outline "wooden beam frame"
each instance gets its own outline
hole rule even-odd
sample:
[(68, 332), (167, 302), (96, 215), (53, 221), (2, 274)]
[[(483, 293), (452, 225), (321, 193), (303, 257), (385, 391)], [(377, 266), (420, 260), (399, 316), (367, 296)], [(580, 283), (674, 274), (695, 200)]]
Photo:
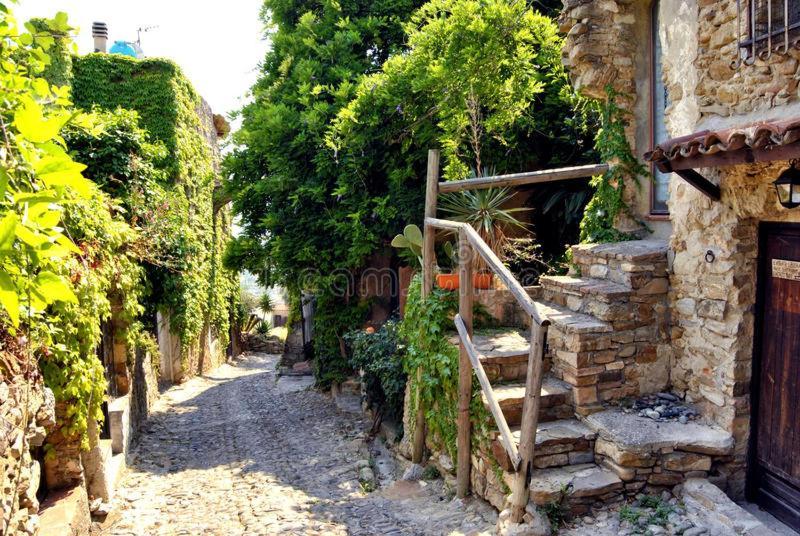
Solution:
[(467, 344), (471, 339), (473, 331), (473, 303), (474, 299), (473, 276), (473, 253), (464, 227), (459, 233), (458, 245), (459, 265), (459, 314), (466, 337), (460, 337), (459, 352), (459, 385), (457, 427), (457, 497), (464, 498), (469, 494), (470, 488), (471, 458), (471, 434), (470, 405), (472, 398), (472, 369)]
[(657, 168), (664, 173), (675, 173), (691, 185), (709, 198), (715, 201), (721, 201), (721, 190), (719, 186), (713, 183), (699, 173), (694, 169), (688, 168), (674, 169), (669, 160), (662, 160), (655, 163)]
[(480, 361), (481, 355), (477, 350), (472, 342), (466, 326), (460, 315), (456, 315), (455, 320), (455, 324), (461, 340), (467, 351), (471, 364), (489, 404), (489, 408), (499, 429), (504, 448), (508, 454), (513, 466), (516, 471), (519, 468), (521, 459), (512, 433), (493, 390), (491, 383)]
[(483, 189), (495, 187), (516, 186), (543, 183), (589, 177), (603, 173), (609, 169), (608, 164), (595, 164), (591, 165), (578, 166), (556, 169), (477, 178), (454, 181), (439, 182), (439, 192), (444, 193), (476, 189)]

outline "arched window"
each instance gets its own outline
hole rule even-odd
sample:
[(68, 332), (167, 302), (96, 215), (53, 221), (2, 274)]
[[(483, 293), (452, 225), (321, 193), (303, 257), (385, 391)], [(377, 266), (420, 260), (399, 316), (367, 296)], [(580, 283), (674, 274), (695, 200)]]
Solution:
[[(662, 48), (659, 33), (659, 0), (654, 0), (652, 4), (651, 27), (651, 70), (652, 74), (651, 89), (651, 129), (652, 147), (669, 139), (665, 119), (665, 112), (669, 104), (668, 91), (663, 79)], [(667, 201), (669, 197), (669, 188), (670, 174), (661, 172), (654, 167), (652, 167), (653, 179), (651, 190), (651, 201), (650, 205), (651, 213), (655, 215), (668, 215)]]

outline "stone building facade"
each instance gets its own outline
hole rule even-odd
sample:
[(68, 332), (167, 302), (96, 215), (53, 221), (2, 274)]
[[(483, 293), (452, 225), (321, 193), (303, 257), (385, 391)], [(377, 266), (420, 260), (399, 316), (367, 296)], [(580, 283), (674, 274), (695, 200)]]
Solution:
[[(672, 164), (683, 158), (695, 158), (692, 169), (720, 189), (717, 201), (676, 174), (663, 174), (668, 182), (668, 213), (652, 213), (653, 181), (647, 181), (641, 193), (630, 187), (629, 205), (651, 226), (653, 237), (669, 241), (669, 313), (670, 317), (668, 385), (700, 408), (704, 417), (734, 435), (734, 456), (724, 468), (728, 494), (739, 497), (746, 491), (748, 463), (752, 466), (751, 434), (755, 425), (753, 408), (759, 396), (759, 333), (765, 334), (758, 301), (760, 283), (773, 272), (758, 270), (765, 254), (758, 241), (768, 222), (800, 223), (800, 209), (783, 208), (772, 183), (800, 152), (777, 122), (800, 116), (798, 83), (800, 50), (792, 45), (786, 50), (779, 45), (789, 34), (776, 20), (783, 17), (783, 2), (773, 2), (781, 12), (773, 11), (774, 40), (747, 41), (758, 24), (750, 25), (752, 14), (765, 25), (768, 15), (746, 0), (565, 0), (559, 23), (567, 38), (563, 58), (576, 88), (587, 96), (604, 99), (606, 85), (618, 91), (618, 103), (630, 112), (629, 141), (637, 156), (656, 149), (648, 158)], [(790, 0), (785, 4), (792, 17), (800, 7)], [(790, 308), (795, 298), (789, 297), (783, 303)], [(659, 120), (665, 131), (659, 139)], [(774, 156), (763, 149), (775, 148)]]

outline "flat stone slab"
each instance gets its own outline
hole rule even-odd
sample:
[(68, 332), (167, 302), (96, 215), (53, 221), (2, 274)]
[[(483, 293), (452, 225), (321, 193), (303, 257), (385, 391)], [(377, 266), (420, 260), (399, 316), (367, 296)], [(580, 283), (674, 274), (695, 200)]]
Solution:
[(668, 245), (666, 241), (649, 239), (651, 240), (637, 240), (612, 243), (594, 244), (586, 244), (576, 245), (572, 247), (574, 253), (581, 256), (592, 256), (607, 259), (612, 259), (639, 262), (643, 261), (662, 260), (666, 261), (666, 256), (668, 249)]
[[(482, 357), (481, 362), (497, 362), (515, 358), (527, 360), (530, 351), (529, 332), (512, 328), (502, 328), (504, 329), (476, 330), (472, 338), (472, 342)], [(448, 339), (452, 344), (459, 345), (459, 339), (458, 334), (453, 334)]]
[[(536, 441), (535, 443), (536, 447), (546, 447), (558, 444), (563, 444), (574, 443), (583, 440), (594, 440), (597, 434), (590, 428), (576, 419), (561, 419), (561, 420), (539, 423), (537, 429)], [(519, 444), (521, 435), (521, 431), (518, 427), (512, 430), (512, 435), (516, 443)]]
[(530, 500), (540, 506), (558, 500), (563, 489), (571, 485), (569, 496), (579, 498), (600, 496), (615, 491), (621, 491), (623, 486), (622, 480), (615, 474), (607, 469), (601, 468), (594, 464), (576, 465), (537, 470), (532, 473), (530, 488)]
[(757, 536), (776, 536), (775, 532), (769, 529), (757, 518), (735, 503), (723, 492), (707, 479), (687, 479), (681, 488), (683, 500), (690, 518), (698, 524), (709, 528), (713, 534), (723, 534)]
[(608, 280), (591, 278), (568, 276), (542, 276), (539, 283), (545, 288), (556, 290), (561, 290), (578, 295), (587, 295), (592, 296), (602, 302), (609, 303), (618, 300), (629, 298), (632, 293), (631, 289), (620, 284)]
[(589, 315), (575, 312), (567, 308), (548, 302), (537, 302), (540, 312), (555, 326), (567, 333), (609, 333), (613, 331), (612, 325)]
[[(519, 383), (502, 384), (493, 386), (493, 390), (501, 409), (505, 409), (519, 405), (521, 406), (523, 402), (525, 391), (525, 383), (517, 382)], [(545, 375), (542, 379), (541, 396), (541, 407), (548, 407), (552, 404), (546, 399), (570, 394), (572, 388), (569, 384), (549, 375)], [(485, 405), (488, 401), (482, 391), (482, 397)]]
[(647, 454), (656, 452), (664, 448), (714, 455), (726, 455), (732, 453), (734, 442), (732, 435), (718, 428), (695, 422), (684, 424), (677, 422), (658, 422), (648, 418), (612, 409), (589, 415), (585, 420), (589, 427), (594, 429), (602, 439), (615, 443), (622, 450), (638, 454)]

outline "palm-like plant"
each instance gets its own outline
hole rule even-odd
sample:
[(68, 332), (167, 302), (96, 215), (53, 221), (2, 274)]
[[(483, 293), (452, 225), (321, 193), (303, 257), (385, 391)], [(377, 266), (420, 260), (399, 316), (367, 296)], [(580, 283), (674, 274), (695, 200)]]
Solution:
[[(479, 190), (465, 191), (446, 195), (442, 201), (440, 209), (456, 221), (467, 223), (473, 227), (496, 255), (501, 258), (508, 238), (506, 233), (510, 228), (526, 229), (527, 225), (516, 218), (514, 214), (530, 210), (529, 208), (501, 208), (513, 198), (513, 192), (508, 188), (490, 188)], [(476, 263), (478, 268), (484, 268), (483, 264), (478, 256)]]
[(261, 309), (263, 317), (261, 318), (264, 320), (266, 319), (266, 315), (274, 310), (274, 306), (272, 298), (270, 294), (267, 292), (260, 297), (259, 302), (259, 308)]

